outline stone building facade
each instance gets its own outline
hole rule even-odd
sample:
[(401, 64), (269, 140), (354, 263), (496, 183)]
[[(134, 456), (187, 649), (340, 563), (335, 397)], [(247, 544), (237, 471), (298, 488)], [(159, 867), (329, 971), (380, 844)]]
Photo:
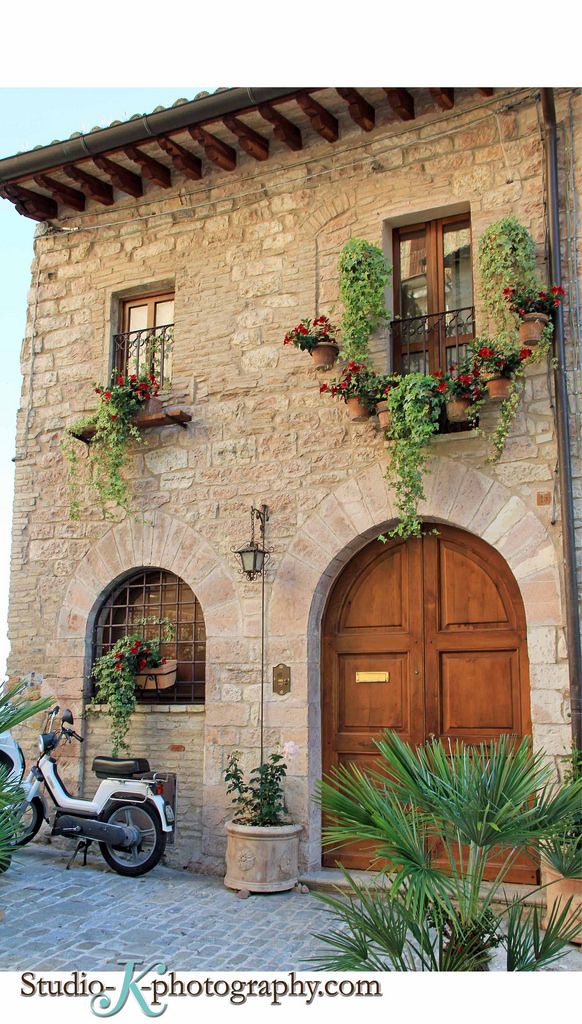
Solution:
[[(456, 90), (454, 107), (442, 111), (427, 89), (414, 91), (415, 119), (403, 120), (380, 105), (379, 90), (365, 91), (377, 108), (376, 127), (364, 133), (332, 89), (316, 96), (341, 125), (335, 144), (320, 136), (302, 107), (295, 110), (304, 145), (301, 151), (270, 138), (270, 158), (262, 163), (241, 151), (234, 173), (213, 165), (199, 182), (174, 171), (170, 189), (145, 181), (141, 198), (116, 190), (108, 207), (89, 199), (83, 212), (63, 208), (36, 233), (27, 329), (22, 349), (23, 390), (18, 420), (10, 611), (10, 678), (39, 672), (43, 691), (71, 708), (88, 738), (80, 761), (69, 746), (62, 754), (71, 784), (92, 791), (91, 758), (108, 747), (105, 716), (87, 713), (94, 623), (105, 597), (132, 572), (151, 566), (175, 574), (192, 589), (203, 611), (206, 633), (205, 703), (140, 704), (129, 733), (132, 752), (179, 774), (179, 825), (170, 861), (209, 871), (222, 871), (228, 811), (222, 775), (228, 753), (239, 748), (250, 767), (259, 759), (261, 586), (240, 576), (233, 550), (247, 539), (249, 508), (265, 502), (271, 512), (267, 532), (265, 734), (265, 749), (292, 740), (299, 751), (290, 764), (285, 794), (292, 819), (303, 823), (302, 865), (313, 869), (321, 860), (320, 815), (311, 795), (322, 770), (321, 625), (335, 582), (365, 547), (394, 523), (394, 496), (383, 475), (390, 451), (376, 421), (350, 422), (343, 407), (320, 396), (320, 382), (307, 355), (282, 346), (284, 332), (304, 316), (338, 313), (337, 259), (349, 237), (361, 237), (384, 247), (390, 263), (394, 228), (460, 213), (470, 214), (477, 334), (487, 332), (476, 269), (476, 247), (486, 226), (513, 212), (536, 240), (541, 276), (548, 279), (543, 149), (538, 96), (534, 90)], [(527, 369), (524, 397), (500, 463), (488, 464), (486, 441), (474, 431), (439, 435), (432, 443), (422, 518), (478, 537), (502, 557), (521, 594), (527, 626), (531, 728), (535, 744), (557, 760), (567, 753), (571, 740), (564, 606), (562, 541), (552, 378), (544, 365)], [(120, 304), (134, 295), (175, 293), (171, 390), (164, 402), (189, 411), (192, 422), (149, 431), (132, 448), (128, 472), (135, 514), (107, 521), (83, 491), (79, 521), (69, 520), (65, 468), (60, 444), (66, 425), (94, 408), (93, 381), (108, 378)], [(561, 140), (564, 258), (568, 294), (566, 316), (579, 549), (582, 561), (582, 474), (580, 462), (580, 384), (575, 297), (576, 235), (570, 216), (581, 173), (582, 97), (565, 89), (555, 93)], [(392, 366), (388, 330), (373, 336), (373, 357), (378, 370)], [(271, 668), (281, 662), (291, 668), (291, 691), (282, 697), (271, 690)], [(34, 725), (25, 736), (32, 749)]]

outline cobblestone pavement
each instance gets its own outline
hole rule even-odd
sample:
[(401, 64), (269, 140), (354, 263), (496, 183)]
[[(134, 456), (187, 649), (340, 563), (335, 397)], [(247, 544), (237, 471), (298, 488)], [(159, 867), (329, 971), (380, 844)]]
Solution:
[[(312, 935), (329, 925), (329, 916), (313, 894), (286, 893), (252, 896), (242, 901), (217, 878), (193, 874), (159, 866), (152, 873), (139, 879), (123, 878), (108, 870), (99, 856), (91, 855), (86, 868), (76, 861), (70, 871), (64, 871), (68, 853), (36, 844), (20, 851), (7, 872), (0, 876), (0, 908), (5, 914), (0, 926), (0, 970), (121, 970), (119, 960), (164, 961), (171, 969), (190, 971), (271, 971), (310, 970), (305, 960), (321, 950), (321, 945)], [(572, 949), (555, 970), (582, 970), (582, 954)]]

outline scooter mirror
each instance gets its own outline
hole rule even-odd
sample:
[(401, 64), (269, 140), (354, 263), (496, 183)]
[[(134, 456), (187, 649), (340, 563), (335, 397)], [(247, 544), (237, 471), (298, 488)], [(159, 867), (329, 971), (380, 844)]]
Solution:
[(61, 719), (62, 723), (70, 724), (71, 726), (74, 722), (74, 719), (72, 713), (69, 709), (64, 709), (62, 715)]

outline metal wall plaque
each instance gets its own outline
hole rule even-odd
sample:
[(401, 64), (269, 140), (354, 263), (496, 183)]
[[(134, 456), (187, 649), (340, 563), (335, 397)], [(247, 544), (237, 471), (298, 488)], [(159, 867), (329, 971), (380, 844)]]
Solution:
[(290, 692), (291, 680), (291, 672), (290, 667), (283, 664), (278, 664), (273, 669), (273, 692), (279, 695), (284, 695)]
[(356, 671), (356, 683), (374, 683), (389, 682), (390, 678), (390, 672), (374, 671)]

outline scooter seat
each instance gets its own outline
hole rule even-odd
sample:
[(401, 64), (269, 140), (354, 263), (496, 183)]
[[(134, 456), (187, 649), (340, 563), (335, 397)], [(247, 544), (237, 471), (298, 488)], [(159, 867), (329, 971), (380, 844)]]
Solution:
[(92, 766), (92, 770), (98, 778), (104, 779), (109, 778), (134, 778), (150, 771), (150, 766), (148, 761), (143, 758), (118, 758), (102, 756), (94, 757)]

